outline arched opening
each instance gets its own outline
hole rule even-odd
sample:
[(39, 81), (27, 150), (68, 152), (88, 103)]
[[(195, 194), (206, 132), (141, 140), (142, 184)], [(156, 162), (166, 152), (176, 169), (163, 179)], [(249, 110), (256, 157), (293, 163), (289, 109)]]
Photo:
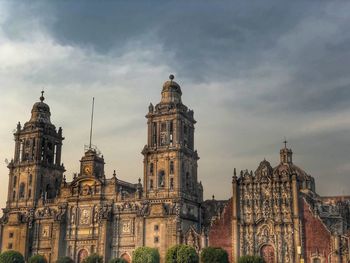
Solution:
[(129, 254), (127, 253), (123, 253), (125, 254), (122, 254), (121, 258), (125, 260), (126, 262), (131, 263), (131, 259)]
[(88, 257), (88, 251), (85, 249), (81, 249), (78, 254), (77, 260), (78, 258), (78, 263), (82, 263), (85, 258)]
[(25, 185), (26, 184), (22, 183), (20, 185), (19, 197), (20, 199), (24, 198), (25, 194)]
[(158, 178), (158, 187), (162, 188), (165, 187), (165, 173), (162, 169), (159, 173)]
[(275, 263), (275, 252), (273, 246), (269, 245), (265, 245), (261, 247), (261, 249), (260, 253), (263, 258), (265, 262), (266, 263)]
[(314, 258), (312, 262), (313, 263), (321, 263), (321, 259), (319, 258)]

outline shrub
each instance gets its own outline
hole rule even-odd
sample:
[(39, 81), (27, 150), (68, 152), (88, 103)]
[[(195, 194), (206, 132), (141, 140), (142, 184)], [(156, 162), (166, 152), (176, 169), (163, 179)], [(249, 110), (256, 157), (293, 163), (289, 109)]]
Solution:
[(127, 261), (121, 258), (115, 258), (113, 259), (112, 259), (108, 262), (111, 263), (127, 263)]
[(23, 263), (25, 262), (23, 257), (22, 254), (16, 251), (7, 251), (0, 254), (0, 263), (6, 263), (10, 262)]
[(133, 263), (159, 263), (160, 261), (160, 256), (158, 250), (154, 248), (144, 247), (140, 247), (136, 249), (133, 254)]
[(193, 247), (186, 245), (181, 245), (178, 250), (177, 255), (177, 263), (197, 263), (199, 262), (199, 258), (197, 253), (195, 249)]
[(193, 247), (180, 244), (182, 245), (176, 245), (168, 249), (166, 256), (166, 263), (198, 263), (199, 261), (198, 255)]
[(47, 263), (47, 260), (41, 255), (35, 255), (31, 257), (30, 257), (28, 261), (28, 263)]
[(67, 256), (63, 257), (62, 257), (57, 260), (56, 263), (74, 263), (74, 260)]
[(243, 256), (239, 258), (238, 263), (265, 263), (264, 259), (262, 257), (258, 256)]
[(103, 257), (95, 253), (92, 254), (84, 259), (82, 263), (103, 263)]
[(208, 248), (204, 248), (201, 253), (201, 262), (204, 263), (229, 263), (228, 256), (227, 252), (223, 249), (222, 248), (206, 247)]

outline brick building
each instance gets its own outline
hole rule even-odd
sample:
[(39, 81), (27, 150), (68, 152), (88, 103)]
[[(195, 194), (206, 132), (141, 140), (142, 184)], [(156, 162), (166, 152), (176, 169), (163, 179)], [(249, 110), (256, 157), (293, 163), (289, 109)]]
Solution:
[(255, 172), (245, 170), (240, 172), (238, 177), (235, 170), (232, 182), (233, 196), (222, 211), (212, 223), (209, 232), (209, 245), (223, 247), (229, 253), (231, 262), (237, 262), (238, 257), (244, 255), (262, 255), (267, 263), (301, 262), (312, 263), (345, 263), (350, 262), (349, 247), (350, 209), (350, 197), (321, 197), (315, 192), (315, 179), (293, 163), (292, 150), (285, 146), (280, 152), (280, 162), (274, 169), (267, 160), (263, 160)]

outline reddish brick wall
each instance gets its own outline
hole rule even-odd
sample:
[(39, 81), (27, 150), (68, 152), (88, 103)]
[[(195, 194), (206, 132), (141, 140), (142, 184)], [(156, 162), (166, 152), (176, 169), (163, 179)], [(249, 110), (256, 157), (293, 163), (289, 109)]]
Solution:
[(209, 233), (209, 245), (213, 247), (220, 247), (226, 250), (229, 256), (229, 259), (231, 263), (232, 261), (232, 229), (231, 225), (232, 215), (232, 199), (230, 199), (229, 202), (224, 209), (224, 210), (221, 215), (221, 218), (215, 221), (212, 226)]
[(328, 255), (331, 250), (331, 236), (322, 222), (318, 217), (313, 215), (308, 204), (304, 199), (303, 204), (303, 214), (305, 242), (305, 254), (306, 258), (305, 263), (311, 263), (310, 259), (311, 255), (316, 253), (316, 251), (326, 259), (325, 263), (328, 263)]

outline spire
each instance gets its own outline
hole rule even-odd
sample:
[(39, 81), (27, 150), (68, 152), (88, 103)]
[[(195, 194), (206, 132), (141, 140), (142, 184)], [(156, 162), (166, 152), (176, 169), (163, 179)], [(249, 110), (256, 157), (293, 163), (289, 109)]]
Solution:
[(292, 164), (292, 154), (293, 154), (292, 150), (287, 148), (287, 144), (288, 142), (285, 137), (283, 142), (284, 146), (285, 147), (280, 150), (280, 162), (284, 164)]
[(161, 103), (181, 103), (181, 96), (182, 94), (181, 89), (179, 84), (174, 81), (175, 76), (172, 74), (169, 76), (169, 80), (167, 81), (163, 84), (162, 95)]
[(45, 100), (44, 95), (44, 90), (42, 90), (41, 93), (40, 101), (43, 102)]

